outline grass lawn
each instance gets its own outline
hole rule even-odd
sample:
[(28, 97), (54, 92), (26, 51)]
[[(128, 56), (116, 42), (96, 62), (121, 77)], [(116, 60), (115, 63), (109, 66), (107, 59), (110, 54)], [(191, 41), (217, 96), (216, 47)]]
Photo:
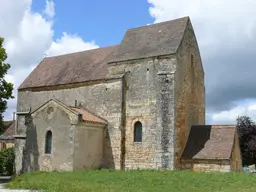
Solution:
[(15, 178), (13, 181), (5, 185), (6, 188), (19, 189), (32, 189), (60, 192), (129, 192), (187, 192), (256, 192), (256, 174), (236, 173), (199, 173), (187, 171), (141, 171), (143, 170), (129, 171), (98, 170), (100, 171), (87, 171), (65, 172), (55, 172), (49, 173), (41, 172), (27, 173)]

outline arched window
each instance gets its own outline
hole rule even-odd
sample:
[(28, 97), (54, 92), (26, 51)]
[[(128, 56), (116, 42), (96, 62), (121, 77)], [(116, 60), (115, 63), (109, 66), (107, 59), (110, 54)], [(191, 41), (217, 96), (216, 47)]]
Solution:
[(45, 153), (47, 154), (51, 154), (52, 146), (52, 132), (51, 131), (47, 131), (46, 135), (45, 144)]
[(134, 124), (134, 142), (142, 142), (142, 123), (138, 121)]

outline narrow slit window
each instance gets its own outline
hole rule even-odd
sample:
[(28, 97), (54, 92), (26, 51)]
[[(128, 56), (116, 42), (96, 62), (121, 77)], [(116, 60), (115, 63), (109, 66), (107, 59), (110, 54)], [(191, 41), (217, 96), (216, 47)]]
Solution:
[(52, 150), (52, 132), (51, 131), (47, 131), (46, 135), (45, 144), (45, 153), (47, 154), (51, 154)]
[(134, 142), (142, 142), (142, 123), (138, 121), (134, 124)]
[(191, 55), (191, 67), (193, 67), (194, 61), (194, 57), (192, 53)]
[(194, 93), (194, 87), (195, 75), (194, 72), (195, 74), (194, 67), (194, 57), (192, 53), (191, 55), (191, 93)]

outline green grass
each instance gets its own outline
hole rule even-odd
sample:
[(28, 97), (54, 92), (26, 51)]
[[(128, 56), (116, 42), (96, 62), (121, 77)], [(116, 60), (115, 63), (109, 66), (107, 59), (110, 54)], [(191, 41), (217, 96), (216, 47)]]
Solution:
[(15, 178), (13, 181), (5, 185), (6, 188), (17, 189), (27, 189), (44, 190), (50, 192), (104, 192), (173, 192), (256, 192), (256, 174), (236, 173), (199, 173), (187, 171), (144, 171), (140, 170), (132, 171), (123, 171), (102, 170), (98, 171), (87, 171), (65, 172), (54, 172), (50, 173), (42, 172), (27, 173)]

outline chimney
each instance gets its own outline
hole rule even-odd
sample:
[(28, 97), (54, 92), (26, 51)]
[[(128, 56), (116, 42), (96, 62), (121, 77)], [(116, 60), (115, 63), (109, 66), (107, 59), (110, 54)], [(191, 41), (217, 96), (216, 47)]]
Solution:
[(77, 107), (77, 100), (75, 100), (75, 107)]

